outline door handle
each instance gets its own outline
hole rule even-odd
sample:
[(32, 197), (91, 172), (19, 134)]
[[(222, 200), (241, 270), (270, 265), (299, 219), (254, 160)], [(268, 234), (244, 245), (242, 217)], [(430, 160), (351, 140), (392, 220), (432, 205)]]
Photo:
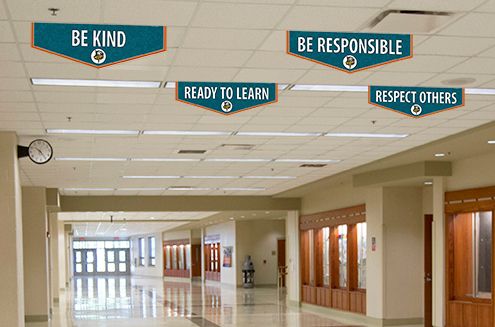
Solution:
[(432, 278), (428, 276), (425, 277), (425, 282), (432, 282)]

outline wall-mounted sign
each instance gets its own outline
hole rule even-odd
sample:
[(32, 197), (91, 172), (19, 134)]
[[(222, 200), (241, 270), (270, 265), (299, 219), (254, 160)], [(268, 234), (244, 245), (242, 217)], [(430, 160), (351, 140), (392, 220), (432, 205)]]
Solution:
[(225, 246), (223, 249), (223, 267), (232, 267), (232, 257), (233, 247), (231, 246)]
[(352, 73), (373, 67), (400, 60), (410, 59), (413, 55), (412, 35), (400, 34), (345, 33), (336, 32), (287, 31), (287, 53), (291, 55), (331, 67), (348, 73)]
[(32, 47), (56, 55), (94, 67), (99, 68), (166, 51), (166, 26), (110, 25), (82, 24), (40, 23), (32, 23)]
[(273, 83), (233, 83), (211, 82), (177, 82), (176, 89), (176, 100), (185, 103), (226, 115), (232, 114), (252, 108), (277, 102), (278, 98), (278, 91), (277, 84)]
[(464, 90), (461, 88), (442, 88), (420, 87), (375, 86), (369, 86), (369, 103), (373, 105), (398, 112), (411, 117), (417, 118), (429, 115), (443, 111), (464, 106)]

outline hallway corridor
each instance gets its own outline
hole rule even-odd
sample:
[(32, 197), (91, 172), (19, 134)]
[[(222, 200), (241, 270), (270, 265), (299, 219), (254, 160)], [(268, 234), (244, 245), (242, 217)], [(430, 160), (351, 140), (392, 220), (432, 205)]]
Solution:
[[(278, 296), (278, 291), (274, 288), (236, 289), (224, 286), (208, 285), (202, 286), (198, 283), (163, 282), (159, 279), (139, 277), (123, 277), (82, 277), (74, 278), (71, 291), (65, 293), (58, 306), (55, 306), (51, 327), (157, 327), (170, 326), (177, 327), (202, 326), (206, 327), (227, 326), (342, 326), (342, 324), (318, 315), (301, 311), (300, 309), (287, 307), (283, 295)], [(45, 327), (47, 323), (28, 323), (27, 327)]]

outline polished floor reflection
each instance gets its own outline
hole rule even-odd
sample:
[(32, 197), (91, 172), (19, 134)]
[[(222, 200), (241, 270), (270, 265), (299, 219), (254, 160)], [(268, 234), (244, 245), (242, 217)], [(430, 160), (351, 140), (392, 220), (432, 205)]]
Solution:
[[(51, 327), (94, 327), (117, 327), (137, 326), (141, 327), (186, 326), (202, 326), (207, 327), (230, 326), (344, 326), (326, 317), (302, 311), (285, 305), (285, 296), (273, 288), (257, 288), (248, 290), (216, 285), (203, 285), (195, 283), (164, 282), (159, 278), (125, 277), (116, 277), (78, 277), (73, 280), (72, 290), (62, 297), (59, 306), (55, 308)], [(28, 324), (29, 327), (47, 326), (45, 324)]]

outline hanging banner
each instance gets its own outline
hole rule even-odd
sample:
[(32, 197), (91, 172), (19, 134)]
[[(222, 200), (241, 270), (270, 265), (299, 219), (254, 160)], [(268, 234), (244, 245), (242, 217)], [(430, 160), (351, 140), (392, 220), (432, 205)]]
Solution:
[(412, 58), (413, 54), (413, 48), (412, 35), (404, 34), (345, 33), (339, 32), (320, 32), (298, 31), (287, 31), (287, 53), (294, 56), (308, 60), (340, 70), (348, 73), (352, 73), (393, 62)]
[(176, 100), (185, 103), (226, 115), (232, 114), (264, 105), (277, 102), (278, 100), (278, 89), (276, 83), (234, 83), (212, 82), (177, 82), (176, 87)]
[(60, 56), (93, 67), (100, 68), (154, 54), (166, 51), (166, 26), (110, 25), (82, 24), (40, 23), (32, 23), (32, 47), (36, 49)]
[(418, 118), (444, 111), (464, 106), (464, 89), (460, 88), (443, 88), (421, 87), (375, 86), (369, 86), (369, 103), (376, 106), (401, 113), (410, 117)]

